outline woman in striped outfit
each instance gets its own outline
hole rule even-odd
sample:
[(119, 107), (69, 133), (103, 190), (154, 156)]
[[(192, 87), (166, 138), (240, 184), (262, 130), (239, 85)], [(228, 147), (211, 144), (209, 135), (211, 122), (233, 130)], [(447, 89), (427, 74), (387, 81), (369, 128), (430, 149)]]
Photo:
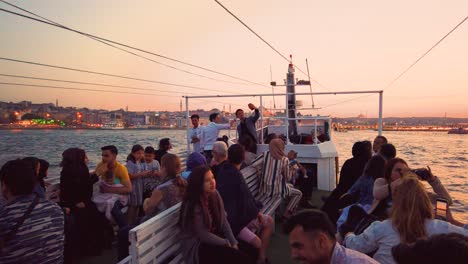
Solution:
[(277, 138), (272, 140), (269, 145), (269, 151), (265, 152), (263, 156), (263, 172), (260, 184), (260, 188), (259, 190), (261, 194), (265, 194), (269, 196), (276, 196), (278, 195), (285, 199), (286, 198), (290, 199), (283, 217), (288, 218), (292, 215), (300, 201), (303, 193), (299, 190), (294, 188), (292, 184), (288, 183), (291, 181), (294, 171), (295, 171), (290, 164), (288, 157), (284, 154), (285, 144), (282, 139)]

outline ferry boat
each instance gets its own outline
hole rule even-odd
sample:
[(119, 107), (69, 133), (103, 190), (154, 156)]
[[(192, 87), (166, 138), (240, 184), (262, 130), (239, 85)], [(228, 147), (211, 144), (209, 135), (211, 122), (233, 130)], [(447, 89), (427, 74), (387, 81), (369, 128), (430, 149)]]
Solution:
[(463, 128), (459, 127), (461, 128), (455, 128), (448, 131), (448, 134), (468, 134), (468, 130), (467, 128)]
[[(190, 113), (189, 109), (190, 99), (215, 98), (242, 98), (253, 97), (261, 99), (259, 109), (263, 109), (263, 99), (274, 96), (285, 98), (286, 104), (285, 115), (278, 117), (264, 117), (261, 110), (257, 131), (260, 142), (257, 146), (257, 153), (268, 151), (268, 145), (262, 143), (268, 134), (274, 133), (286, 139), (286, 152), (292, 150), (297, 152), (297, 161), (299, 162), (316, 176), (316, 181), (312, 181), (314, 186), (312, 194), (308, 199), (310, 204), (318, 208), (323, 204), (322, 196), (327, 196), (336, 186), (338, 179), (338, 154), (332, 134), (332, 120), (330, 116), (318, 116), (297, 117), (297, 111), (302, 109), (297, 108), (296, 96), (310, 96), (312, 93), (295, 93), (294, 65), (290, 63), (288, 67), (287, 80), (285, 84), (287, 91), (283, 94), (251, 94), (196, 96), (185, 96), (186, 103), (187, 137), (187, 150), (178, 154), (185, 165), (185, 161), (191, 150), (190, 136), (188, 136), (190, 125)], [(160, 241), (160, 235), (169, 236), (168, 231), (174, 231), (174, 224), (170, 224), (169, 230), (161, 229), (161, 220), (168, 223), (170, 216), (177, 214), (180, 204), (172, 207), (134, 228), (130, 232), (130, 240), (132, 244), (130, 248), (130, 256), (120, 261), (119, 264), (140, 263), (167, 263), (159, 261), (159, 255), (170, 255), (177, 256), (169, 263), (184, 263), (180, 256), (176, 254), (180, 249), (172, 244), (175, 235), (169, 239)], [(287, 236), (281, 232), (281, 222), (276, 221), (276, 231), (271, 238), (268, 258), (276, 263), (291, 263)], [(116, 263), (116, 248), (104, 252), (100, 257), (86, 257), (80, 260), (79, 263)], [(358, 91), (350, 92), (334, 92), (314, 93), (314, 95), (358, 94), (370, 93), (379, 94), (379, 125), (378, 134), (382, 134), (382, 113), (383, 91)], [(109, 122), (102, 129), (122, 129), (124, 125), (117, 122)], [(237, 144), (237, 135), (230, 137), (228, 144)], [(48, 191), (50, 196), (58, 195), (52, 191), (59, 186), (55, 184)], [(147, 243), (154, 240), (160, 242)], [(145, 253), (138, 252), (141, 248)], [(228, 130), (229, 136), (232, 131)]]
[(103, 129), (110, 130), (117, 130), (124, 129), (125, 127), (123, 122), (121, 121), (111, 121), (104, 123), (101, 128)]
[[(310, 82), (300, 81), (296, 84), (294, 74), (294, 66), (291, 60), (289, 64), (285, 84), (287, 91), (283, 94), (250, 94), (228, 95), (196, 96), (185, 96), (186, 102), (186, 116), (190, 116), (189, 106), (191, 99), (228, 98), (259, 98), (260, 104), (259, 109), (263, 109), (264, 99), (274, 97), (279, 98), (284, 96), (286, 104), (286, 109), (279, 109), (285, 111), (285, 117), (264, 117), (263, 111), (260, 111), (260, 117), (257, 127), (258, 137), (261, 144), (257, 144), (257, 153), (262, 153), (268, 150), (268, 145), (264, 143), (264, 139), (268, 134), (273, 133), (286, 139), (286, 153), (293, 149), (297, 154), (297, 161), (303, 165), (308, 171), (312, 170), (317, 177), (315, 188), (322, 191), (331, 191), (335, 189), (338, 179), (338, 153), (332, 135), (332, 120), (330, 116), (305, 116), (298, 117), (297, 110), (309, 110), (315, 108), (298, 108), (297, 96), (311, 96), (312, 93), (296, 93), (295, 87), (301, 85), (310, 85)], [(377, 90), (369, 91), (323, 92), (313, 94), (314, 96), (321, 95), (354, 94), (379, 94), (379, 112), (378, 135), (382, 135), (382, 115), (383, 91)], [(187, 151), (190, 153), (191, 146), (189, 134), (190, 128), (190, 119), (187, 117)], [(233, 144), (237, 142), (236, 137), (231, 137), (229, 144)], [(273, 120), (280, 121), (281, 125), (268, 123)]]

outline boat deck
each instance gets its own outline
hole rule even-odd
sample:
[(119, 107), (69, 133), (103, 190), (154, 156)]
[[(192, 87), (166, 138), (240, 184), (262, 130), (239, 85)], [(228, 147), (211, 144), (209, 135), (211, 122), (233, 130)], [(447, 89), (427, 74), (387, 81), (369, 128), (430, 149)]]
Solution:
[[(287, 235), (283, 233), (282, 228), (282, 223), (276, 218), (276, 227), (275, 232), (272, 237), (269, 248), (268, 256), (270, 263), (275, 264), (283, 264), (294, 263), (290, 258), (290, 252), (288, 243), (288, 239)], [(90, 257), (85, 257), (78, 261), (78, 264), (90, 264), (117, 263), (117, 253), (116, 244), (114, 244), (112, 249), (103, 251), (102, 255), (98, 256)], [(323, 202), (321, 198), (322, 196), (326, 196), (330, 194), (330, 192), (324, 191), (314, 190), (310, 203), (314, 206), (318, 208), (322, 207)]]

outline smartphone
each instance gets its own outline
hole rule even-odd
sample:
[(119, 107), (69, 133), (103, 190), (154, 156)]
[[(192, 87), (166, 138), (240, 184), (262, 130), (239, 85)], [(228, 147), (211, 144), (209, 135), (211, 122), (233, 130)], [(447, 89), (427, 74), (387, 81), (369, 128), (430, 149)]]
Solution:
[(435, 211), (436, 217), (443, 219), (447, 219), (448, 201), (444, 199), (439, 199), (439, 197), (436, 201), (436, 206)]

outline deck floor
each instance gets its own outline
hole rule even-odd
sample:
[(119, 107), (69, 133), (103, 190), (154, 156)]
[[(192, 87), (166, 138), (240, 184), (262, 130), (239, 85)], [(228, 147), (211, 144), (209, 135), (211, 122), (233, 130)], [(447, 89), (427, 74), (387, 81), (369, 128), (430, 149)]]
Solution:
[[(276, 223), (275, 232), (272, 237), (269, 248), (268, 256), (270, 263), (275, 264), (291, 264), (296, 263), (290, 259), (290, 252), (287, 235), (283, 233), (282, 228), (282, 223), (277, 219)], [(105, 250), (101, 256), (89, 257), (85, 257), (80, 260), (77, 264), (110, 264), (117, 263), (117, 258), (116, 254), (117, 250), (115, 247), (111, 250)], [(314, 190), (312, 197), (310, 201), (313, 206), (320, 208), (323, 203), (321, 199), (322, 196), (327, 196), (330, 192)]]

